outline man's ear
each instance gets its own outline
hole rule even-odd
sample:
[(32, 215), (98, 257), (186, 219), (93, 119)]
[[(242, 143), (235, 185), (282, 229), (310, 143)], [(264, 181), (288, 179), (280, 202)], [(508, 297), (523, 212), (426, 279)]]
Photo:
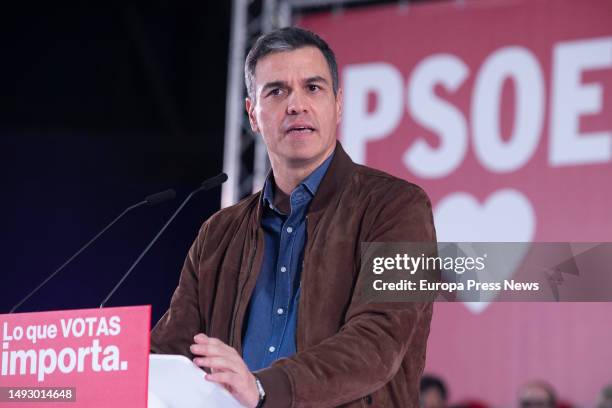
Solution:
[(245, 107), (248, 115), (251, 128), (253, 132), (257, 133), (260, 131), (259, 130), (256, 118), (254, 113), (255, 107), (255, 102), (254, 104), (248, 96), (246, 99), (245, 97)]
[(343, 110), (343, 89), (339, 88), (336, 95), (336, 105), (337, 121), (337, 125), (339, 124), (342, 118)]

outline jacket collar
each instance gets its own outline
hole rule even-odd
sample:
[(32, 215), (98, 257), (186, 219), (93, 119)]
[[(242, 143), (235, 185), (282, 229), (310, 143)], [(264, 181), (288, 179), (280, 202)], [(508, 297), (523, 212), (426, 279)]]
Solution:
[(317, 212), (325, 208), (330, 202), (333, 196), (338, 194), (347, 181), (354, 169), (354, 164), (342, 147), (339, 141), (337, 141), (333, 157), (329, 167), (319, 186), (318, 190), (311, 203), (308, 212), (311, 213)]
[[(341, 189), (354, 169), (355, 164), (344, 150), (340, 142), (337, 141), (332, 160), (326, 172), (308, 209), (308, 213), (314, 213), (323, 210), (331, 200), (334, 195), (338, 194)], [(263, 211), (263, 202), (262, 197), (263, 193), (263, 189), (256, 194), (256, 208), (255, 210), (256, 222), (254, 226), (256, 229), (261, 223)], [(272, 171), (270, 168), (267, 179), (271, 176)]]

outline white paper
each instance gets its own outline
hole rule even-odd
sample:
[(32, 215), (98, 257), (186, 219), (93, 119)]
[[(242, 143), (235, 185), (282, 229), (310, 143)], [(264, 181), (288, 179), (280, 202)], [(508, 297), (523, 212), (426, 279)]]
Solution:
[(149, 360), (149, 368), (148, 391), (149, 397), (148, 408), (242, 408), (241, 404), (222, 386), (208, 381), (204, 378), (205, 372), (184, 356), (176, 355), (165, 355), (151, 354)]

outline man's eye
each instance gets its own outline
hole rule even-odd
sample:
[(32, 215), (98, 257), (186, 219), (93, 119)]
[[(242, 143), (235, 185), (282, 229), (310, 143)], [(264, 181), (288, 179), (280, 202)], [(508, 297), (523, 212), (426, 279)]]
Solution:
[(320, 86), (318, 85), (310, 84), (309, 86), (308, 84), (308, 89), (313, 92), (319, 90), (320, 88)]
[(274, 88), (276, 89), (272, 89), (269, 93), (269, 95), (277, 96), (281, 94), (282, 92), (283, 91), (279, 88)]

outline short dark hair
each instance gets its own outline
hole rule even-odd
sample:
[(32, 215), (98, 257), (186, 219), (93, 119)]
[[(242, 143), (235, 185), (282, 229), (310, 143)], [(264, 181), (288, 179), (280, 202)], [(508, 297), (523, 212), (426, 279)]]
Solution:
[[(548, 403), (550, 407), (556, 407), (557, 403), (557, 396), (555, 390), (552, 385), (547, 382), (540, 380), (536, 380), (527, 383), (522, 386), (521, 390), (524, 390), (528, 388), (539, 388), (545, 392), (548, 396)], [(528, 406), (529, 401), (519, 401), (521, 406)]]
[(420, 383), (420, 393), (422, 394), (430, 389), (435, 389), (439, 392), (442, 399), (446, 401), (448, 396), (446, 387), (442, 379), (432, 375), (428, 375), (426, 374), (422, 376)]
[(254, 79), (257, 62), (262, 58), (271, 53), (292, 51), (303, 47), (312, 46), (318, 48), (326, 59), (331, 74), (333, 91), (336, 96), (338, 88), (338, 71), (337, 64), (334, 53), (327, 43), (316, 34), (310, 31), (296, 27), (285, 27), (263, 35), (258, 38), (246, 57), (245, 66), (245, 83), (249, 97), (254, 100)]

